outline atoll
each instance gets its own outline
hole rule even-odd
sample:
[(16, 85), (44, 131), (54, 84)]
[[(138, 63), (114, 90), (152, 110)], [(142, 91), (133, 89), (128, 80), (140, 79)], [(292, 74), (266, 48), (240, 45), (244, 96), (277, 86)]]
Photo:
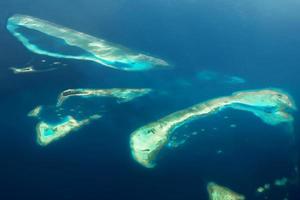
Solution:
[[(95, 108), (94, 106), (97, 104), (92, 104), (93, 106), (92, 108), (86, 105), (84, 107), (80, 105), (76, 104), (71, 104), (66, 106), (62, 104), (69, 98), (76, 96), (83, 98), (108, 97), (116, 99), (118, 103), (123, 103), (129, 101), (147, 94), (152, 90), (146, 88), (136, 89), (117, 88), (109, 89), (81, 89), (69, 89), (61, 92), (58, 98), (56, 105), (44, 106), (37, 106), (27, 114), (28, 117), (32, 117), (36, 118), (40, 121), (37, 125), (36, 128), (38, 143), (42, 145), (46, 145), (50, 143), (55, 140), (57, 140), (82, 126), (87, 124), (93, 120), (98, 119), (102, 116), (104, 111), (101, 107)], [(101, 106), (102, 102), (101, 101), (97, 106)], [(53, 124), (52, 121), (59, 121)]]
[[(16, 14), (9, 18), (7, 24), (7, 29), (29, 50), (35, 53), (59, 58), (86, 60), (93, 61), (112, 68), (129, 71), (136, 70), (147, 70), (153, 68), (159, 68), (168, 66), (168, 63), (164, 60), (133, 51), (119, 45), (114, 44), (87, 34), (49, 22), (45, 20), (39, 19), (31, 16)], [(41, 34), (43, 37), (47, 37), (47, 40), (54, 39), (66, 46), (66, 47), (73, 48), (74, 51), (61, 52), (52, 48), (53, 47), (46, 48), (30, 39), (32, 32)]]
[(219, 112), (227, 108), (251, 112), (258, 117), (264, 122), (271, 125), (277, 125), (282, 123), (286, 123), (291, 126), (293, 119), (291, 112), (292, 111), (297, 109), (293, 101), (289, 95), (282, 91), (277, 89), (263, 89), (259, 90), (255, 90), (235, 92), (230, 96), (221, 97), (209, 100), (171, 114), (163, 118), (142, 127), (138, 129), (131, 134), (130, 141), (131, 152), (134, 159), (139, 163), (147, 168), (151, 168), (155, 166), (156, 156), (160, 151), (168, 142), (171, 137), (174, 130), (187, 123), (201, 117), (205, 117)]
[(228, 188), (224, 187), (212, 182), (211, 182), (207, 184), (207, 189), (209, 196), (209, 200), (245, 200), (245, 197), (242, 195), (235, 192)]
[(55, 124), (51, 124), (43, 121), (37, 124), (36, 128), (37, 134), (38, 143), (43, 146), (48, 145), (48, 144), (65, 136), (71, 132), (76, 130), (83, 126), (91, 122), (89, 121), (95, 120), (101, 118), (101, 116), (99, 115), (94, 115), (86, 119), (78, 121), (71, 116), (68, 116), (64, 118), (65, 119), (60, 122)]
[(84, 89), (80, 88), (78, 89), (68, 89), (61, 92), (58, 98), (57, 102), (57, 106), (61, 106), (68, 98), (73, 97), (75, 96), (84, 98), (97, 97), (113, 97), (118, 99), (118, 102), (125, 102), (130, 101), (136, 98), (144, 95), (150, 92), (152, 90), (147, 88), (139, 89), (124, 89), (120, 88), (106, 89)]

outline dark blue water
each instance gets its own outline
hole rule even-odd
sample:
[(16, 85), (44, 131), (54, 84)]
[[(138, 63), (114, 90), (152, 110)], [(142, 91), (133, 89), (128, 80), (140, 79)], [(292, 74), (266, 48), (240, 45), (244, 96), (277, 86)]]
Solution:
[[(0, 200), (19, 199), (101, 199), (105, 200), (124, 199), (159, 199), (186, 200), (207, 199), (206, 184), (212, 180), (245, 195), (250, 200), (267, 198), (274, 200), (287, 198), (293, 200), (300, 199), (299, 188), (295, 167), (299, 164), (298, 160), (300, 124), (299, 113), (295, 113), (294, 134), (287, 133), (283, 127), (274, 127), (263, 124), (259, 119), (248, 113), (228, 110), (215, 116), (193, 122), (187, 127), (182, 127), (178, 131), (188, 133), (205, 128), (206, 132), (190, 139), (182, 146), (174, 150), (164, 150), (158, 161), (157, 167), (151, 170), (141, 167), (131, 158), (129, 146), (129, 135), (137, 128), (177, 110), (211, 98), (229, 94), (237, 90), (277, 87), (289, 92), (299, 107), (300, 41), (300, 2), (296, 0), (276, 1), (272, 0), (254, 1), (214, 1), (138, 0), (102, 0), (50, 1), (0, 0), (0, 106), (1, 110), (0, 131)], [(6, 29), (6, 19), (16, 13), (31, 15), (100, 37), (138, 51), (149, 53), (167, 60), (173, 65), (173, 69), (142, 72), (128, 72), (113, 70), (91, 62), (55, 59), (33, 54), (23, 47)], [(45, 147), (41, 147), (36, 143), (35, 128), (36, 121), (27, 117), (27, 112), (37, 105), (53, 105), (59, 93), (65, 89), (81, 87), (94, 88), (131, 87), (152, 87), (156, 92), (131, 102), (118, 105), (107, 105), (108, 112), (102, 119), (73, 133), (66, 137)], [(49, 62), (60, 61), (69, 65), (58, 70), (45, 73), (20, 74), (15, 75), (8, 68), (16, 66), (22, 66), (29, 61), (37, 66), (43, 58)], [(219, 81), (202, 82), (197, 79), (196, 73), (202, 70), (209, 70), (226, 75), (242, 76), (247, 82), (243, 84), (225, 84)], [(257, 187), (281, 177), (288, 177), (291, 181), (286, 187), (273, 187), (261, 196), (256, 194)], [(237, 125), (236, 129), (227, 128), (232, 123)], [(222, 150), (221, 155), (215, 152)], [(230, 117), (224, 121), (224, 116)]]

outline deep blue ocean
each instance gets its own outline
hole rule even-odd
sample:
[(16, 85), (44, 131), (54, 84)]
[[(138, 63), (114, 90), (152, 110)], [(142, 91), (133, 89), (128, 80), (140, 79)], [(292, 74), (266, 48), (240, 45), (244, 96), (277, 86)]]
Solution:
[[(300, 102), (300, 0), (246, 0), (242, 1), (200, 0), (113, 0), (0, 0), (0, 108), (1, 112), (0, 125), (0, 200), (17, 200), (21, 199), (40, 200), (118, 200), (122, 199), (139, 200), (208, 200), (206, 188), (207, 183), (214, 182), (231, 189), (245, 196), (249, 200), (263, 199), (276, 200), (300, 200), (299, 176), (298, 171), (300, 147), (300, 112), (294, 112), (294, 133), (287, 132), (284, 127), (267, 125), (251, 113), (229, 110), (193, 122), (176, 130), (180, 136), (203, 129), (207, 131), (188, 139), (184, 145), (172, 150), (165, 149), (159, 157), (157, 166), (152, 169), (144, 168), (134, 161), (130, 153), (129, 140), (130, 134), (139, 127), (164, 117), (168, 114), (206, 100), (230, 94), (235, 91), (273, 87), (282, 89), (290, 94), (299, 108)], [(24, 14), (47, 20), (115, 43), (123, 46), (167, 60), (173, 66), (168, 69), (137, 72), (129, 72), (108, 68), (94, 62), (66, 59), (59, 59), (35, 54), (27, 50), (6, 28), (7, 19), (15, 14)], [(50, 105), (56, 102), (56, 98), (61, 91), (71, 88), (119, 88), (152, 88), (155, 92), (123, 104), (106, 103), (104, 117), (45, 147), (37, 145), (35, 129), (36, 120), (27, 117), (27, 113), (37, 105)], [(43, 73), (13, 74), (9, 67), (22, 67), (33, 64), (38, 67), (45, 58), (49, 64), (57, 61), (68, 64), (56, 70)], [(289, 178), (288, 184), (281, 187), (273, 186), (264, 193), (257, 194), (257, 188), (265, 184), (270, 184), (282, 177)], [(200, 71), (211, 71), (218, 75), (212, 80), (198, 80)], [(243, 77), (246, 83), (229, 83), (223, 80), (227, 76)], [(237, 128), (230, 128), (230, 124), (235, 124)]]

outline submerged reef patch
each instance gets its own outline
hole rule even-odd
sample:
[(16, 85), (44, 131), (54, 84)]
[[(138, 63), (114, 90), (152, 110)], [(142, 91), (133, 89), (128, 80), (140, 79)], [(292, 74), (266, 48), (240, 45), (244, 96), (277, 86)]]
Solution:
[(241, 84), (246, 83), (246, 80), (240, 77), (236, 76), (226, 76), (224, 82), (230, 84)]
[(206, 81), (204, 82), (211, 81), (216, 81), (220, 83), (233, 84), (241, 84), (246, 83), (246, 80), (243, 78), (238, 76), (234, 76), (224, 75), (220, 73), (214, 71), (204, 70), (196, 73), (196, 78), (200, 81)]
[(293, 177), (289, 178), (285, 177), (279, 178), (274, 180), (273, 184), (271, 183), (266, 183), (260, 186), (256, 189), (256, 193), (259, 194), (265, 193), (266, 192), (272, 189), (272, 188), (275, 189), (274, 187), (284, 187), (288, 185), (289, 184), (293, 184), (294, 180), (292, 179), (297, 179), (297, 174), (296, 177)]
[(218, 185), (218, 184), (211, 182), (207, 184), (207, 189), (209, 196), (209, 200), (245, 200), (246, 198), (242, 195), (237, 193), (226, 187)]
[[(168, 63), (164, 60), (136, 52), (120, 46), (81, 32), (52, 23), (48, 21), (25, 15), (16, 14), (9, 18), (7, 24), (7, 28), (26, 48), (35, 53), (60, 58), (86, 60), (93, 61), (109, 67), (121, 70), (133, 71), (146, 70), (157, 67), (159, 68), (168, 66)], [(46, 38), (36, 43), (36, 41), (31, 39), (31, 34), (40, 34), (41, 36)], [(57, 46), (64, 46), (66, 49), (55, 49), (55, 44), (53, 48), (53, 45), (56, 41), (61, 44)], [(50, 39), (55, 40), (55, 42), (49, 42)], [(43, 40), (48, 45), (42, 44)]]
[(264, 122), (271, 125), (277, 125), (283, 123), (285, 123), (292, 127), (293, 118), (291, 111), (296, 110), (296, 107), (291, 97), (286, 93), (277, 89), (263, 89), (259, 90), (255, 90), (235, 92), (232, 95), (213, 99), (203, 102), (182, 110), (178, 111), (138, 129), (131, 134), (130, 141), (131, 152), (134, 159), (139, 163), (147, 168), (151, 168), (155, 166), (156, 156), (164, 146), (166, 146), (171, 138), (174, 131), (181, 126), (198, 118), (203, 117), (217, 113), (227, 108), (251, 112), (258, 117)]
[(219, 75), (218, 73), (217, 75), (217, 73), (213, 71), (203, 70), (204, 71), (200, 71), (196, 73), (196, 76), (199, 80), (204, 81), (209, 81), (218, 79)]

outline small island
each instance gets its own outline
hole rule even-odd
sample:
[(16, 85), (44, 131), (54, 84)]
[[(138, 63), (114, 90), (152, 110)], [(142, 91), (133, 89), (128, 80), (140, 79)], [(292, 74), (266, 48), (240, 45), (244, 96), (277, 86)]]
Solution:
[(207, 184), (207, 189), (209, 196), (209, 200), (245, 200), (245, 198), (244, 196), (233, 191), (228, 188), (224, 187), (212, 182), (211, 182)]
[(97, 97), (113, 97), (118, 99), (118, 102), (125, 102), (130, 101), (138, 97), (142, 96), (151, 92), (151, 89), (144, 88), (142, 89), (125, 89), (121, 88), (105, 89), (84, 89), (80, 88), (78, 89), (68, 89), (60, 93), (60, 94), (57, 101), (57, 106), (61, 106), (68, 98), (73, 97), (75, 96), (84, 98)]
[(71, 116), (68, 116), (64, 118), (65, 119), (60, 122), (55, 124), (51, 124), (44, 121), (41, 122), (37, 124), (36, 128), (37, 134), (37, 139), (39, 144), (43, 146), (45, 146), (52, 142), (61, 138), (65, 136), (71, 132), (78, 130), (81, 127), (90, 123), (90, 121), (95, 120), (101, 118), (101, 116), (99, 115), (93, 115), (86, 119), (79, 121), (78, 121)]
[(131, 134), (130, 141), (131, 152), (134, 159), (142, 165), (148, 168), (154, 168), (156, 158), (161, 149), (167, 144), (171, 137), (174, 130), (185, 124), (197, 119), (201, 117), (205, 117), (219, 112), (227, 108), (250, 112), (261, 119), (264, 122), (270, 125), (276, 125), (284, 123), (291, 127), (292, 127), (293, 120), (292, 111), (296, 110), (296, 107), (291, 97), (283, 91), (278, 89), (263, 89), (259, 90), (255, 90), (236, 92), (229, 96), (212, 99), (195, 105), (185, 109), (178, 111), (140, 128), (135, 131)]
[(28, 66), (26, 67), (22, 67), (18, 68), (14, 67), (9, 68), (13, 71), (14, 74), (29, 73), (36, 73), (47, 72), (51, 71), (56, 70), (56, 68), (40, 69), (38, 70), (33, 67), (35, 66)]
[(35, 108), (30, 111), (27, 115), (29, 117), (39, 117), (39, 116), (41, 112), (43, 107), (41, 106), (36, 106)]
[(25, 73), (32, 73), (37, 71), (32, 67), (34, 66), (28, 66), (26, 67), (19, 68), (13, 67), (9, 68), (13, 71), (14, 74)]

